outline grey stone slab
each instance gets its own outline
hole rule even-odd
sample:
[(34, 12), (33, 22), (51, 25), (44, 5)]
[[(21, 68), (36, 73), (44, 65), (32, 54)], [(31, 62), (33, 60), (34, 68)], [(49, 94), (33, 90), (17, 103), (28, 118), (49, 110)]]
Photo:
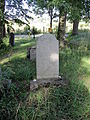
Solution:
[(27, 48), (27, 58), (31, 60), (35, 60), (36, 58), (36, 46), (31, 47)]
[(56, 39), (54, 35), (50, 34), (46, 34), (42, 36), (37, 40), (36, 51), (36, 63), (37, 75), (37, 79), (41, 79), (52, 78), (58, 78), (59, 74), (59, 43), (57, 39)]
[(30, 60), (35, 60), (36, 58), (36, 46), (33, 46), (30, 51)]

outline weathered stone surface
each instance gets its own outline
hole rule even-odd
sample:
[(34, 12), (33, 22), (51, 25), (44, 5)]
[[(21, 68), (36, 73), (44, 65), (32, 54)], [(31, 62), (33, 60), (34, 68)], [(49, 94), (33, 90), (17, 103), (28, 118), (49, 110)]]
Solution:
[(31, 47), (27, 48), (27, 58), (31, 60), (35, 60), (36, 58), (36, 46)]
[(33, 91), (34, 91), (40, 88), (45, 87), (55, 86), (59, 86), (59, 87), (67, 85), (69, 83), (62, 77), (57, 77), (59, 78), (46, 79), (41, 79), (30, 81), (30, 90)]
[(30, 60), (35, 60), (36, 58), (36, 46), (33, 46), (30, 51)]
[(50, 34), (46, 34), (42, 36), (37, 40), (36, 53), (36, 61), (37, 75), (37, 79), (41, 79), (54, 78), (58, 78), (59, 74), (59, 44), (57, 40), (54, 35)]
[(40, 87), (39, 86), (37, 82), (38, 81), (33, 81), (35, 80), (31, 81), (30, 82), (30, 89), (31, 91), (36, 90)]

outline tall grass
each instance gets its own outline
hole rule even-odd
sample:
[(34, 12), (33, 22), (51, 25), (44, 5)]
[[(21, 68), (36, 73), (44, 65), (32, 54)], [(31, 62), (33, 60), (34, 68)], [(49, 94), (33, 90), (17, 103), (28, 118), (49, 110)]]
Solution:
[(67, 48), (68, 47), (64, 48), (60, 53), (60, 75), (62, 75), (66, 78), (65, 79), (69, 81), (69, 83), (67, 86), (63, 87), (57, 87), (43, 88), (34, 93), (30, 93), (30, 95), (21, 107), (18, 112), (18, 119), (31, 120), (89, 120), (90, 118), (90, 94), (88, 90), (79, 77), (83, 75), (85, 71), (85, 70), (81, 65), (81, 60), (84, 55), (86, 55), (84, 50), (84, 52), (80, 49), (75, 49)]
[[(5, 94), (4, 95), (0, 101), (0, 119), (3, 120), (5, 119), (10, 120), (89, 120), (90, 118), (90, 94), (88, 90), (81, 80), (81, 75), (85, 74), (85, 70), (81, 62), (82, 58), (88, 55), (89, 57), (89, 50), (86, 45), (86, 42), (85, 45), (79, 44), (77, 48), (70, 47), (66, 47), (60, 51), (60, 75), (63, 75), (65, 79), (69, 81), (68, 85), (60, 87), (56, 87), (42, 88), (34, 92), (29, 91), (29, 80), (30, 80), (36, 77), (35, 66), (35, 61), (31, 62), (24, 58), (26, 57), (19, 58), (21, 57), (14, 57), (7, 63), (2, 65), (2, 69), (4, 72), (7, 67), (11, 68), (14, 74), (11, 73), (10, 79), (11, 78), (13, 82), (11, 88), (8, 93), (8, 94), (9, 95)], [(20, 45), (22, 46), (26, 44), (26, 46), (22, 47), (21, 51), (23, 52), (27, 45), (29, 45), (24, 40), (25, 44)], [(20, 52), (20, 48), (15, 48), (14, 47), (14, 51), (18, 52), (18, 49)], [(78, 40), (80, 36), (76, 38), (74, 37), (78, 42)], [(17, 41), (18, 47), (19, 47), (20, 43), (18, 44), (19, 41)], [(72, 40), (73, 42), (73, 38), (69, 38)]]

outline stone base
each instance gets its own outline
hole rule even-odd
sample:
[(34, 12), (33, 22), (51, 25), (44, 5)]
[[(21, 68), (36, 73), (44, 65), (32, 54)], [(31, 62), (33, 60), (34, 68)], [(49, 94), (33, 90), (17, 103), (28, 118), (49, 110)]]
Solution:
[(63, 79), (61, 76), (57, 78), (45, 79), (39, 79), (30, 81), (30, 90), (33, 91), (34, 91), (42, 87), (46, 87), (55, 86), (64, 86), (68, 84), (68, 83), (65, 79), (64, 81), (64, 77)]

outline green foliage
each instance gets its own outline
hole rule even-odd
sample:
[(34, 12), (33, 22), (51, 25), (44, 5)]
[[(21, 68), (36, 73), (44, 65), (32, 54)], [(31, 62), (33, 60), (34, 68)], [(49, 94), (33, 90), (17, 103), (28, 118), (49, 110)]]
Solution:
[(30, 26), (25, 26), (24, 29), (24, 33), (28, 34), (32, 34), (30, 32)]
[(14, 19), (15, 23), (16, 23), (20, 26), (25, 25), (23, 24), (27, 24), (26, 23), (19, 19)]
[(9, 67), (5, 68), (4, 67), (2, 74), (3, 79), (9, 79), (15, 74), (11, 68)]
[(27, 25), (23, 28), (25, 29), (19, 30), (21, 29), (17, 29), (15, 32), (16, 35), (26, 35), (31, 34), (30, 31), (30, 27), (31, 26)]
[(33, 33), (36, 34), (40, 34), (41, 32), (41, 30), (36, 29), (38, 28), (33, 27), (32, 30), (32, 35)]
[[(32, 29), (31, 31), (29, 26), (26, 26), (26, 28), (25, 26), (23, 30), (17, 29), (19, 30), (16, 30), (15, 34), (18, 35), (25, 35), (32, 34)], [(34, 27), (35, 34), (41, 34), (41, 30), (38, 30), (38, 29)]]
[(2, 42), (0, 45), (0, 49), (6, 49), (6, 45)]
[(18, 28), (15, 32), (16, 35), (28, 34), (23, 32), (25, 31), (19, 29)]
[(75, 8), (72, 7), (70, 11), (70, 13), (68, 17), (68, 18), (72, 23), (74, 20), (78, 20), (78, 22), (81, 18), (81, 9), (77, 8), (79, 7), (73, 7)]

